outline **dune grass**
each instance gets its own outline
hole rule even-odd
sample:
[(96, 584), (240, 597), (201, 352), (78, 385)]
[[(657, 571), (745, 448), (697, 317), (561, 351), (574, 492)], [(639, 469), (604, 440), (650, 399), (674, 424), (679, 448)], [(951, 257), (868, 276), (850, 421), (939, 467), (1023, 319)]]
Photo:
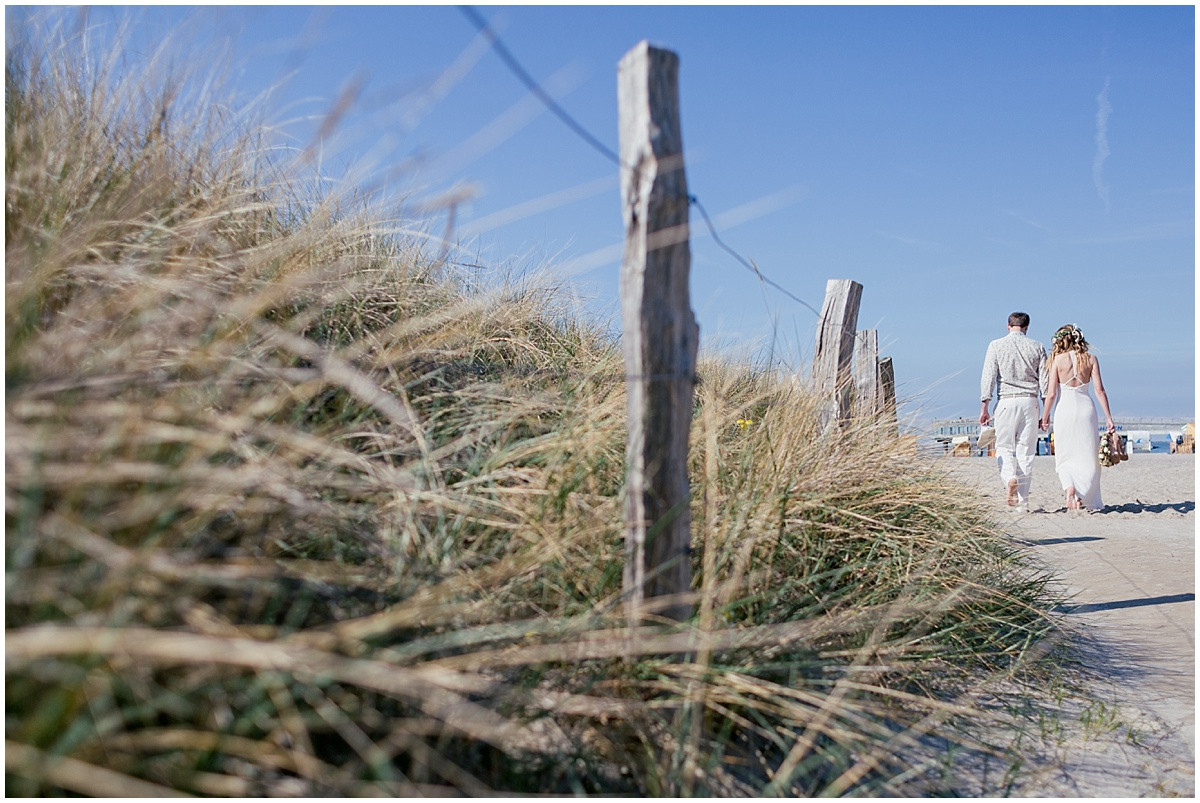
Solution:
[(837, 440), (821, 440), (814, 400), (802, 385), (772, 369), (711, 358), (701, 364), (692, 439), (694, 619), (675, 627), (646, 628), (632, 657), (621, 604), (624, 391), (620, 350), (598, 327), (571, 317), (553, 286), (523, 279), (469, 290), (400, 225), (364, 204), (303, 190), (296, 167), (267, 146), (268, 130), (219, 104), (179, 104), (175, 90), (195, 79), (89, 60), (67, 35), (29, 28), (6, 60), (6, 790), (8, 794), (400, 795), (509, 792), (704, 795), (928, 794), (958, 789), (941, 756), (947, 743), (1002, 756), (1005, 745), (973, 741), (960, 725), (989, 711), (990, 688), (1036, 668), (1054, 624), (1048, 579), (891, 426), (858, 421)]

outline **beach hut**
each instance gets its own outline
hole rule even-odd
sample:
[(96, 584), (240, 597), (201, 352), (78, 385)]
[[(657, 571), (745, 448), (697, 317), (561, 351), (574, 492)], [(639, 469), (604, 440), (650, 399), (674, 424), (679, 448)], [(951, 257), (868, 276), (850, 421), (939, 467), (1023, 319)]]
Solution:
[(967, 457), (971, 456), (971, 448), (970, 437), (967, 435), (960, 435), (952, 438), (952, 455), (956, 457)]
[(1177, 451), (1183, 453), (1194, 453), (1195, 449), (1194, 441), (1195, 433), (1195, 428), (1194, 423), (1188, 423), (1184, 425), (1181, 442), (1177, 448)]
[(1144, 430), (1128, 430), (1121, 433), (1127, 437), (1127, 452), (1142, 451), (1148, 452), (1152, 450), (1152, 445), (1149, 431)]

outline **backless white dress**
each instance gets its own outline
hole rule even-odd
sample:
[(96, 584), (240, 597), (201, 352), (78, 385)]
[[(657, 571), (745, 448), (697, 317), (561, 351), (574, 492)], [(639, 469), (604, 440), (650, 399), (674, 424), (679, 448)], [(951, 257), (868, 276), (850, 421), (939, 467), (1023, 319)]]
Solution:
[(1072, 376), (1068, 383), (1059, 383), (1060, 393), (1053, 416), (1053, 426), (1056, 470), (1063, 489), (1073, 487), (1084, 508), (1097, 511), (1103, 507), (1100, 489), (1100, 466), (1098, 454), (1099, 433), (1097, 412), (1090, 393), (1091, 381), (1085, 383), (1079, 380), (1075, 352), (1070, 352)]

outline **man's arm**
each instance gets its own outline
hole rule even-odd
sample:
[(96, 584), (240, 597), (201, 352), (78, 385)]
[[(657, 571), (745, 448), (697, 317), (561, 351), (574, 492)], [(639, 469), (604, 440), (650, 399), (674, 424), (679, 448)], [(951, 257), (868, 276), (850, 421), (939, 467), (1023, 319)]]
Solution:
[(1040, 366), (1039, 375), (1039, 388), (1040, 394), (1043, 399), (1047, 398), (1049, 386), (1049, 360), (1046, 354), (1044, 347), (1039, 350), (1039, 362)]
[(990, 343), (985, 356), (981, 380), (981, 404), (980, 425), (988, 425), (991, 421), (988, 409), (999, 379), (999, 368), (994, 346)]

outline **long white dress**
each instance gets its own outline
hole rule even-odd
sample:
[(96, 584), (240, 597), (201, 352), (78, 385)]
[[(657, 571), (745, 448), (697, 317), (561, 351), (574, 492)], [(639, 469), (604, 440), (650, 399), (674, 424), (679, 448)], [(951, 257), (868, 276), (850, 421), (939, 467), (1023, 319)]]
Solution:
[(1103, 508), (1100, 489), (1100, 466), (1098, 454), (1099, 433), (1097, 412), (1090, 393), (1091, 381), (1084, 383), (1079, 382), (1075, 352), (1070, 352), (1073, 374), (1069, 381), (1076, 384), (1059, 383), (1060, 393), (1053, 416), (1053, 426), (1055, 453), (1055, 467), (1063, 489), (1073, 487), (1085, 508), (1095, 510)]

